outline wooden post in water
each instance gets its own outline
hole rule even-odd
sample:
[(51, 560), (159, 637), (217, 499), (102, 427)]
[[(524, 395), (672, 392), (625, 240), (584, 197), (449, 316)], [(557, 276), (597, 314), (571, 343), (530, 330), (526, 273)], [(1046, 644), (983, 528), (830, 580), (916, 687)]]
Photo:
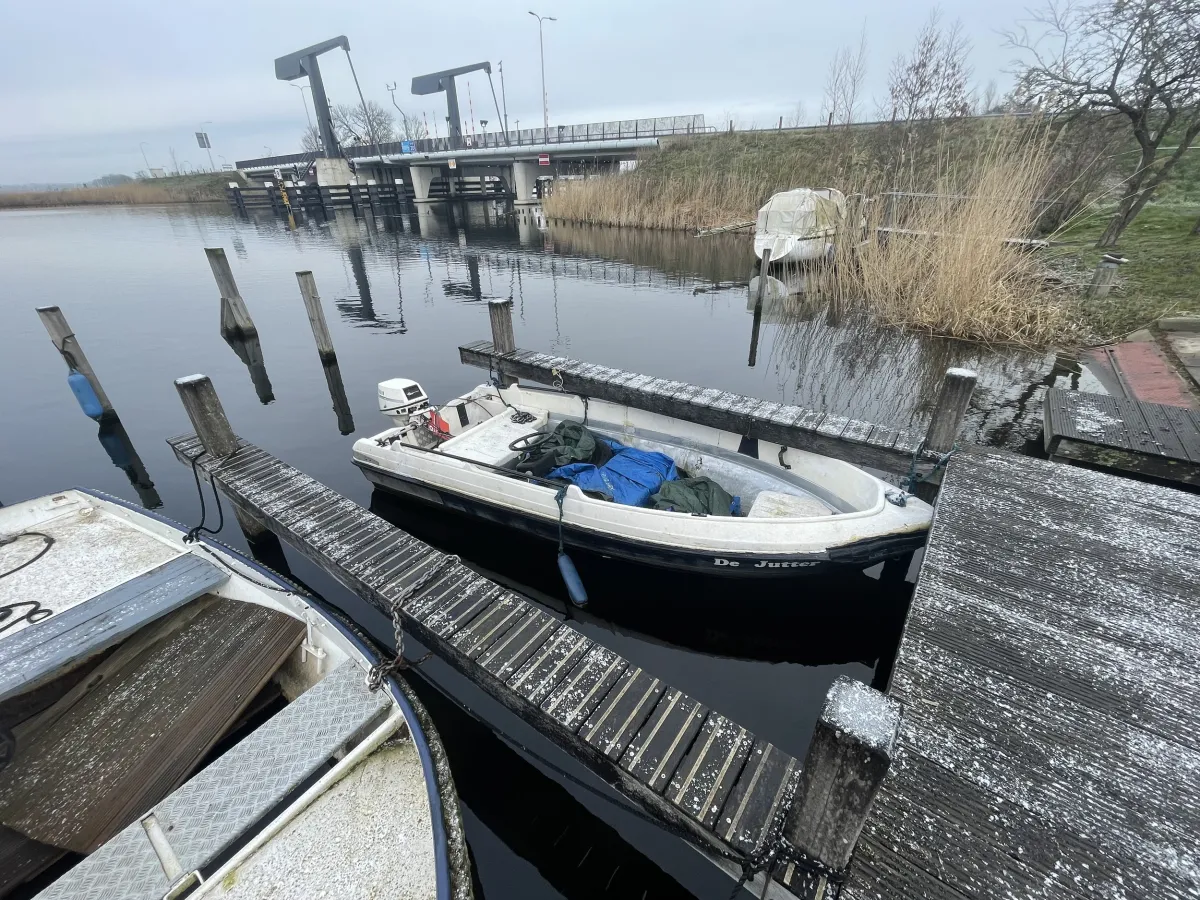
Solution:
[(923, 447), (925, 451), (942, 454), (953, 449), (977, 380), (977, 375), (974, 371), (963, 368), (951, 368), (946, 371), (933, 414), (928, 426)]
[[(492, 300), (488, 303), (493, 347), (498, 354), (505, 354), (513, 352), (516, 348), (515, 337), (512, 320), (513, 300)], [(517, 378), (500, 373), (500, 379), (503, 387), (509, 387), (518, 383)]]
[(890, 766), (901, 713), (899, 703), (860, 682), (841, 675), (831, 686), (808, 748), (799, 785), (784, 830), (784, 837), (794, 848), (836, 872), (845, 872), (878, 790)]
[(759, 280), (755, 299), (756, 305), (762, 304), (766, 296), (767, 290), (767, 283), (769, 268), (771, 260), (771, 248), (768, 247), (764, 249), (759, 272)]
[(56, 350), (60, 353), (68, 367), (77, 371), (87, 379), (100, 403), (102, 411), (102, 418), (111, 418), (117, 416), (109, 399), (69, 324), (58, 306), (45, 306), (35, 309), (48, 333)]
[(221, 332), (244, 337), (257, 336), (257, 330), (238, 289), (223, 248), (205, 248), (205, 252), (219, 289), (221, 300)]
[(1101, 259), (1093, 273), (1092, 280), (1086, 292), (1087, 298), (1102, 298), (1107, 296), (1111, 290), (1119, 267), (1128, 261), (1126, 258), (1113, 254), (1106, 253)]
[(320, 358), (323, 364), (332, 364), (337, 361), (332, 340), (323, 311), (313, 275), (311, 271), (301, 271), (296, 273), (306, 311), (317, 346)]
[[(174, 383), (192, 426), (207, 453), (217, 459), (224, 459), (232, 455), (238, 448), (237, 438), (232, 429), (210, 379), (206, 375), (199, 374), (176, 379)], [(240, 527), (256, 557), (264, 548), (271, 554), (277, 549), (282, 557), (277, 538), (257, 520), (235, 504), (231, 504)]]

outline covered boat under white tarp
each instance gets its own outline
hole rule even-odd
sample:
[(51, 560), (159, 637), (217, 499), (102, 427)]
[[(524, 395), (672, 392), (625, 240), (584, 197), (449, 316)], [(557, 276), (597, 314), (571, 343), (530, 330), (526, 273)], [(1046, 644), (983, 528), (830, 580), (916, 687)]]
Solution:
[(774, 194), (758, 212), (755, 227), (754, 248), (757, 257), (762, 258), (765, 250), (771, 249), (770, 262), (797, 262), (828, 258), (832, 249), (832, 241), (838, 227), (846, 218), (846, 198), (840, 191), (830, 188), (798, 188)]

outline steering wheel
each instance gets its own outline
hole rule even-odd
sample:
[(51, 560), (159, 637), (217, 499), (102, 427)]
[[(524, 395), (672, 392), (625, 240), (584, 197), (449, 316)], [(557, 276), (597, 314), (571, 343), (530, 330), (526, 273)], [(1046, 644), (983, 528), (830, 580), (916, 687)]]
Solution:
[(552, 432), (534, 432), (517, 438), (508, 445), (510, 450), (515, 452), (526, 453), (539, 447), (552, 437)]

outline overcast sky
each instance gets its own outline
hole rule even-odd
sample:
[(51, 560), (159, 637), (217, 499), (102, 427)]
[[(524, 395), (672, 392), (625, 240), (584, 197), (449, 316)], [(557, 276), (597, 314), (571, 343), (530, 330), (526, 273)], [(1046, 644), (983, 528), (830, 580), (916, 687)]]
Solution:
[[(182, 3), (66, 0), (52, 5), (5, 3), (0, 61), (0, 183), (85, 181), (105, 173), (144, 170), (141, 141), (150, 166), (168, 166), (170, 148), (192, 167), (209, 165), (193, 134), (208, 119), (215, 163), (297, 151), (306, 120), (299, 90), (274, 78), (273, 58), (345, 33), (366, 97), (390, 105), (386, 83), (399, 82), (395, 100), (408, 111), (426, 111), (430, 124), (445, 121), (444, 95), (414, 97), (409, 93), (412, 76), (486, 60), (503, 61), (510, 127), (541, 125), (537, 22), (528, 13), (530, 0), (476, 0), (354, 3), (306, 0)], [(819, 114), (823, 79), (830, 59), (841, 44), (854, 43), (865, 22), (870, 57), (864, 113), (886, 92), (886, 72), (894, 55), (907, 50), (933, 5), (916, 0), (763, 0), (753, 3), (712, 0), (607, 0), (597, 4), (540, 0), (536, 11), (559, 19), (545, 24), (547, 85), (551, 124), (571, 124), (641, 116), (703, 113), (713, 125), (735, 115), (741, 124), (766, 126), (804, 103), (810, 122)], [(1004, 87), (1010, 56), (997, 32), (1022, 14), (1019, 6), (974, 0), (945, 0), (941, 6), (946, 19), (960, 18), (972, 45), (971, 61), (979, 86), (994, 78)], [(469, 130), (468, 86), (475, 119), (496, 120), (485, 74), (477, 73), (458, 82), (465, 127)], [(344, 54), (337, 50), (320, 60), (332, 103), (357, 99)]]

